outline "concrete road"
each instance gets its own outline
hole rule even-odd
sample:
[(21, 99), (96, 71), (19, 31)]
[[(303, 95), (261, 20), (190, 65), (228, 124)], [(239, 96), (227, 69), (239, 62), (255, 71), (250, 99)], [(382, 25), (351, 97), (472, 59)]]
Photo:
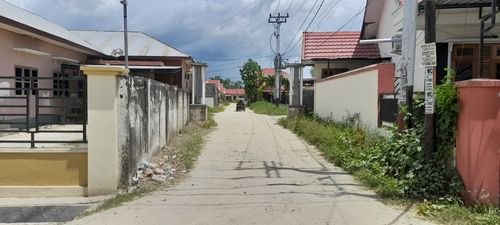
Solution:
[(167, 224), (184, 225), (195, 224), (218, 225), (235, 224), (244, 225), (248, 224), (283, 225), (300, 224), (309, 225), (318, 224), (359, 225), (398, 224), (428, 224), (427, 222), (414, 218), (408, 210), (398, 210), (381, 203), (373, 193), (364, 189), (347, 173), (325, 161), (313, 147), (304, 143), (292, 133), (276, 124), (277, 118), (246, 112), (234, 112), (235, 106), (230, 106), (226, 111), (215, 115), (219, 126), (208, 135), (203, 151), (195, 168), (181, 184), (166, 191), (157, 192), (123, 206), (75, 221), (70, 224)]

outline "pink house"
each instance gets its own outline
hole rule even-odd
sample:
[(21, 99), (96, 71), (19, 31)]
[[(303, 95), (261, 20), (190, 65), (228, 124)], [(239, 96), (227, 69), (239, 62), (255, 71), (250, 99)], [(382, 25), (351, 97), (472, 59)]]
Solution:
[(226, 89), (224, 90), (224, 94), (225, 96), (227, 101), (234, 101), (240, 98), (244, 98), (245, 96), (245, 89)]
[[(10, 3), (0, 0), (0, 128), (20, 128), (33, 127), (34, 122), (42, 124), (46, 121), (61, 120), (62, 113), (65, 121), (80, 121), (84, 118), (86, 90), (85, 79), (80, 70), (80, 64), (113, 65), (123, 65), (122, 57), (114, 57), (112, 52), (123, 47), (123, 32), (85, 31), (72, 31)], [(180, 88), (189, 89), (191, 83), (191, 67), (192, 57), (141, 32), (130, 32), (129, 54), (130, 64), (130, 75), (148, 77), (164, 83), (175, 85)], [(109, 43), (105, 44), (107, 39)]]

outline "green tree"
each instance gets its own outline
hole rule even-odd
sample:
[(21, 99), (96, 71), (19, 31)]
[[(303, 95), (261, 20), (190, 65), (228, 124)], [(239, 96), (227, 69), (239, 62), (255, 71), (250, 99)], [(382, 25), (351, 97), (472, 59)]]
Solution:
[(214, 76), (209, 78), (211, 80), (221, 80), (222, 82), (223, 78), (219, 75)]
[[(263, 83), (264, 87), (266, 87), (270, 88), (274, 90), (275, 86), (275, 77), (273, 76), (265, 76), (267, 77), (263, 77)], [(290, 81), (286, 78), (282, 76), (281, 79), (281, 87), (282, 91), (286, 91), (285, 92), (290, 90)], [(273, 93), (274, 95), (274, 92)]]
[(244, 84), (243, 81), (239, 80), (237, 82), (236, 80), (233, 84), (234, 88), (238, 89), (243, 88), (244, 88)]
[(245, 88), (246, 95), (250, 102), (254, 102), (262, 99), (263, 88), (263, 81), (262, 70), (259, 64), (251, 59), (249, 59), (243, 66), (240, 70), (240, 74)]

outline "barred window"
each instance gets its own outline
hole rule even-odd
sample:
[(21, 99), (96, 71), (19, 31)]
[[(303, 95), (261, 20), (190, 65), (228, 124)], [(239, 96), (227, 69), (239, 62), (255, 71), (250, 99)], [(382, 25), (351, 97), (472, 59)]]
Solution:
[[(31, 94), (34, 95), (36, 94), (36, 88), (38, 88), (38, 81), (37, 79), (33, 79), (33, 87), (29, 87), (31, 86), (31, 79), (33, 78), (37, 78), (38, 76), (38, 70), (33, 68), (24, 67), (16, 66), (15, 69), (15, 87), (20, 89), (16, 90), (15, 89), (15, 94), (18, 95), (25, 95), (29, 94), (27, 89), (32, 88), (31, 90)], [(26, 90), (21, 90), (24, 88)]]

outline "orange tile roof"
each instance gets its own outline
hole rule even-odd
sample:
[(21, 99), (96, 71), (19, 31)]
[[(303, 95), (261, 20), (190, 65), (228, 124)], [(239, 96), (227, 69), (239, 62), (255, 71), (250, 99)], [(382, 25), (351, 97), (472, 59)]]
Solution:
[(377, 59), (381, 57), (377, 44), (359, 44), (361, 32), (304, 32), (303, 40), (302, 59), (303, 60), (342, 59)]

